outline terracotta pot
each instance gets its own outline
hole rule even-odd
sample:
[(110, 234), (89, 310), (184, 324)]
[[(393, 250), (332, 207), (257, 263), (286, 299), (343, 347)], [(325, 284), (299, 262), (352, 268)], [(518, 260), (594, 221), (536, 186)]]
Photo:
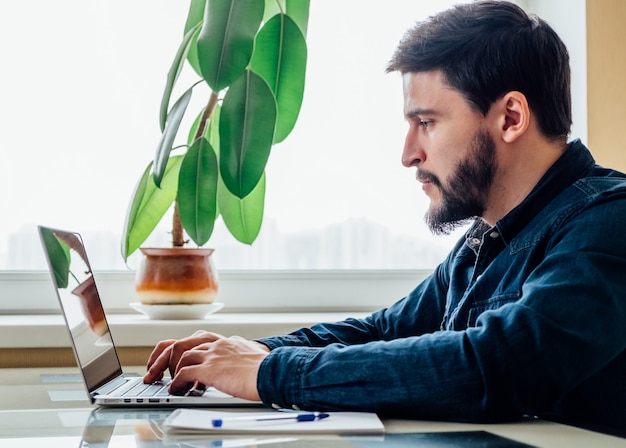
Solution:
[(141, 248), (144, 257), (136, 273), (135, 285), (136, 291), (141, 303), (152, 305), (213, 303), (218, 293), (218, 284), (217, 275), (211, 256), (214, 249), (190, 248)]
[(93, 276), (90, 276), (82, 283), (77, 286), (71, 293), (79, 298), (83, 314), (87, 321), (89, 326), (93, 332), (100, 336), (102, 336), (108, 332), (108, 328), (103, 310), (99, 303), (101, 303), (96, 288)]

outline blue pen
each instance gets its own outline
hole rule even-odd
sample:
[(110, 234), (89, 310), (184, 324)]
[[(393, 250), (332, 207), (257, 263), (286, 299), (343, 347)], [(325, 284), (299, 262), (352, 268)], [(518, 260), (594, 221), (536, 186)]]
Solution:
[(287, 414), (262, 416), (242, 416), (238, 417), (236, 416), (212, 420), (212, 427), (217, 428), (222, 427), (224, 423), (227, 423), (231, 421), (263, 421), (286, 420), (293, 420), (300, 422), (319, 420), (329, 417), (329, 414), (320, 412), (314, 412), (312, 413), (295, 413), (291, 415)]

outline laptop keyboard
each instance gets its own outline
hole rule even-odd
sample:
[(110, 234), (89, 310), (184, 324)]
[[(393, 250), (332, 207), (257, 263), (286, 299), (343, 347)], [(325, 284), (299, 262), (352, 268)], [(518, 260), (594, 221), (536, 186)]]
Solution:
[[(107, 395), (121, 398), (126, 402), (130, 403), (134, 401), (138, 403), (143, 402), (145, 398), (147, 402), (159, 403), (161, 398), (167, 397), (172, 395), (167, 391), (172, 378), (168, 378), (151, 384), (144, 384), (141, 377), (134, 377), (132, 378), (125, 378), (125, 381), (120, 385), (109, 384), (102, 387), (98, 390), (98, 395)], [(187, 396), (194, 396), (198, 397), (204, 394), (205, 390), (197, 390), (193, 388), (184, 395)]]
[(110, 394), (122, 397), (161, 397), (170, 395), (168, 391), (168, 387), (170, 380), (160, 381), (150, 384), (144, 384), (141, 378), (137, 377), (129, 380), (120, 386), (112, 390), (107, 390), (104, 388), (99, 391), (102, 394)]
[(158, 382), (150, 384), (146, 384), (139, 382), (138, 384), (126, 391), (121, 395), (124, 397), (130, 397), (128, 396), (137, 397), (154, 397), (169, 396), (168, 387), (169, 382)]

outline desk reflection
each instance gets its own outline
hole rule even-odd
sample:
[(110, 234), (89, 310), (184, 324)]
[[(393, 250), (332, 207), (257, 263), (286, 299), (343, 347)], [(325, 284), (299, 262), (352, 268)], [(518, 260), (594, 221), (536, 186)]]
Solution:
[(264, 447), (289, 448), (327, 447), (338, 448), (376, 448), (383, 447), (402, 448), (419, 446), (428, 448), (458, 446), (469, 447), (473, 446), (486, 447), (513, 448), (530, 446), (483, 431), (461, 431), (421, 433), (397, 433), (381, 435), (354, 436), (310, 435), (300, 437), (291, 435), (287, 436), (273, 435), (254, 436), (248, 434), (244, 436), (228, 435), (189, 435), (167, 434), (162, 431), (162, 423), (173, 410), (120, 410), (99, 408), (92, 411), (85, 426), (80, 447), (85, 448), (98, 448), (133, 447), (142, 448), (165, 447), (188, 448)]

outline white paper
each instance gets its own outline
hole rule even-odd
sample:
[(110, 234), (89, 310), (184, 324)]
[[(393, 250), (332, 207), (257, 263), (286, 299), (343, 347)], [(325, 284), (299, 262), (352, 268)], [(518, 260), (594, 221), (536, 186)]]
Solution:
[[(361, 434), (384, 433), (384, 426), (375, 413), (345, 412), (331, 412), (328, 417), (320, 420), (300, 422), (293, 420), (271, 420), (259, 421), (237, 419), (244, 416), (255, 417), (278, 416), (286, 414), (279, 412), (225, 412), (191, 409), (177, 409), (163, 423), (164, 430), (168, 432), (187, 433), (195, 433), (199, 432), (219, 434), (228, 433), (250, 433), (263, 434), (267, 433), (296, 434), (320, 433), (325, 434)], [(220, 427), (213, 427), (212, 421), (216, 419), (222, 419), (224, 424)]]

